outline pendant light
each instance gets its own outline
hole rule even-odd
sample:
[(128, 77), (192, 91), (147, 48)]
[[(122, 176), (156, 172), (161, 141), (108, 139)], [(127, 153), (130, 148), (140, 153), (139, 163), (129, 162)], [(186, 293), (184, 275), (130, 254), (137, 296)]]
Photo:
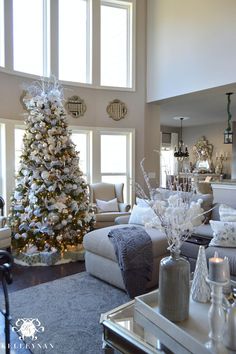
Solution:
[(231, 103), (230, 96), (234, 93), (230, 92), (228, 93), (226, 93), (226, 94), (228, 98), (227, 107), (228, 121), (228, 125), (224, 132), (224, 144), (232, 144), (233, 142), (233, 134), (231, 122), (231, 118), (232, 116), (230, 112), (230, 105)]
[[(179, 145), (178, 143), (178, 147), (179, 148), (175, 147), (174, 156), (175, 157), (179, 160), (182, 161), (185, 159), (187, 159), (189, 156), (189, 154), (187, 146), (185, 147), (184, 148), (184, 143), (182, 137), (182, 123), (185, 118), (184, 117), (180, 117), (179, 119), (181, 123), (180, 136)], [(174, 118), (176, 119), (178, 118)]]

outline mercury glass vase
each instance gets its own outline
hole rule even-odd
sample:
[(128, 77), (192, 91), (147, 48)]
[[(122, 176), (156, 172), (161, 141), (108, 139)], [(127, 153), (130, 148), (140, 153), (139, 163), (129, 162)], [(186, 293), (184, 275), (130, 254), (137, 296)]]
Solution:
[(189, 306), (190, 284), (190, 265), (188, 261), (180, 256), (180, 252), (179, 250), (176, 252), (171, 252), (170, 256), (163, 258), (160, 263), (159, 276), (159, 309), (161, 314), (171, 321), (176, 322), (183, 321), (188, 318), (189, 314)]

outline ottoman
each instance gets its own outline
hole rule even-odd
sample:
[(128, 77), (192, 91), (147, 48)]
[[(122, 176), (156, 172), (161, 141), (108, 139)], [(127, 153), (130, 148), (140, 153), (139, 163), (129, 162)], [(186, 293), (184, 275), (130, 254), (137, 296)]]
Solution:
[[(83, 241), (83, 245), (85, 250), (85, 261), (86, 271), (92, 275), (121, 289), (125, 290), (125, 288), (122, 277), (121, 270), (120, 270), (112, 243), (108, 237), (109, 231), (115, 228), (121, 228), (135, 226), (143, 226), (131, 224), (116, 225), (92, 231), (86, 234)], [(148, 282), (147, 287), (148, 288), (158, 287), (159, 267), (160, 260), (164, 257), (169, 254), (167, 249), (168, 245), (165, 235), (157, 229), (146, 229), (143, 227), (152, 239), (153, 261), (153, 266), (152, 279)]]

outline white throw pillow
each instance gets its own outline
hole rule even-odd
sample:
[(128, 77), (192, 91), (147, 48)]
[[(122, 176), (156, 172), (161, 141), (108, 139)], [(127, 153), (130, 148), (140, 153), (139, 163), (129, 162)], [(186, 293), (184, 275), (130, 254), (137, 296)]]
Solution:
[(96, 199), (96, 204), (99, 212), (119, 212), (119, 208), (117, 200), (117, 198), (114, 198), (114, 199), (107, 201)]
[(134, 224), (145, 225), (146, 223), (150, 223), (155, 217), (156, 219), (156, 215), (154, 212), (151, 207), (142, 207), (135, 205), (134, 204), (129, 220), (129, 224)]
[(146, 199), (144, 199), (136, 197), (136, 202), (137, 206), (147, 208), (149, 207), (148, 200)]
[(220, 221), (210, 220), (210, 224), (213, 231), (213, 238), (210, 243), (209, 246), (231, 247), (236, 247), (236, 222), (226, 222)]
[(236, 222), (236, 209), (233, 208), (229, 206), (224, 204), (220, 204), (219, 209), (220, 221), (225, 221)]

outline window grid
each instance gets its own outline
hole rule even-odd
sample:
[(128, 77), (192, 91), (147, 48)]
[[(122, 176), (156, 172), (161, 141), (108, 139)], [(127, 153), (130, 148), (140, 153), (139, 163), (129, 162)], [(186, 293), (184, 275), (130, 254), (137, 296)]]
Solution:
[[(133, 64), (132, 55), (132, 38), (133, 34), (132, 27), (133, 29), (132, 22), (133, 13), (132, 8), (132, 3), (130, 2), (111, 0), (101, 1), (101, 6), (114, 8), (121, 9), (125, 10), (126, 16), (126, 61), (125, 59), (126, 64), (125, 81), (126, 81), (124, 85), (117, 83), (112, 83), (106, 82), (107, 78), (106, 77), (104, 82), (103, 65), (103, 61), (102, 63), (103, 55), (107, 57), (106, 52), (105, 55), (101, 52), (101, 64), (100, 69), (101, 75), (100, 82), (101, 86), (108, 87), (123, 87), (132, 88), (132, 62)], [(103, 41), (102, 34), (101, 30), (101, 49), (103, 48), (102, 41)], [(111, 73), (108, 73), (107, 76), (111, 81)], [(101, 14), (101, 29), (102, 27), (102, 16)], [(114, 73), (111, 69), (110, 71)], [(107, 65), (104, 66), (107, 68)]]
[(4, 28), (5, 24), (4, 19), (4, 0), (0, 0), (0, 66), (3, 67), (5, 66), (5, 32)]
[[(42, 53), (42, 70), (33, 72), (25, 64), (25, 69), (15, 66), (13, 52), (13, 39), (12, 26), (14, 29), (13, 18), (13, 9), (14, 1), (22, 1), (20, 0), (10, 0), (5, 2), (6, 10), (2, 11), (1, 7), (5, 0), (0, 0), (0, 16), (5, 17), (5, 32), (3, 22), (0, 17), (0, 70), (4, 70), (11, 71), (19, 75), (28, 77), (42, 76), (49, 77), (52, 73), (58, 77), (58, 45), (54, 44), (58, 42), (58, 12), (59, 0), (54, 1), (46, 0), (40, 0), (42, 3), (43, 21), (42, 25), (43, 31), (43, 44), (41, 49)], [(126, 43), (127, 49), (127, 62), (126, 73), (127, 79), (125, 84), (121, 86), (117, 85), (109, 86), (111, 90), (117, 88), (127, 91), (133, 90), (135, 81), (131, 74), (134, 72), (134, 64), (133, 47), (132, 42), (135, 41), (133, 28), (134, 18), (135, 0), (125, 1), (127, 0), (109, 0), (98, 2), (91, 0), (84, 0), (87, 4), (86, 13), (90, 15), (86, 23), (87, 41), (89, 44), (86, 49), (86, 63), (85, 82), (71, 81), (62, 80), (66, 84), (75, 84), (80, 86), (84, 86), (107, 89), (105, 85), (101, 85), (100, 80), (100, 38), (94, 38), (94, 33), (100, 33), (100, 8), (103, 2), (113, 6), (127, 9), (127, 28), (128, 38)], [(1, 44), (2, 41), (1, 36), (5, 39), (6, 47), (2, 51)], [(4, 28), (1, 32), (1, 26)], [(93, 9), (97, 9), (95, 13)]]
[[(79, 81), (82, 83), (89, 83), (90, 77), (90, 13), (89, 0), (59, 0), (59, 35), (58, 39), (59, 47), (59, 79), (66, 81)], [(72, 7), (74, 11), (71, 11)], [(77, 17), (78, 21), (76, 22)]]
[[(41, 76), (44, 74), (43, 63), (44, 42), (43, 33), (43, 19), (47, 16), (45, 16), (43, 4), (44, 4), (44, 0), (34, 0), (34, 3), (30, 0), (13, 0), (13, 48), (14, 52), (13, 59), (14, 70), (27, 73)], [(25, 37), (24, 33), (27, 33), (27, 37)]]
[[(134, 155), (134, 132), (120, 132), (115, 129), (110, 129), (106, 132), (101, 128), (91, 128), (81, 129), (75, 126), (70, 128), (72, 134), (71, 138), (74, 143), (73, 135), (80, 134), (85, 136), (84, 142), (85, 146), (82, 148), (84, 149), (83, 156), (86, 160), (86, 168), (81, 170), (87, 183), (93, 183), (101, 181), (111, 183), (124, 183), (124, 197), (126, 202), (131, 203), (132, 197), (132, 179), (134, 178), (133, 173), (132, 163)], [(102, 159), (100, 147), (99, 149), (101, 135), (126, 136), (126, 148), (125, 150), (126, 156), (120, 156), (126, 159), (126, 170), (119, 172), (112, 170), (102, 173), (101, 172), (100, 168), (96, 167), (96, 161)], [(14, 150), (13, 152), (14, 156), (7, 156), (7, 159), (14, 161), (14, 170), (16, 174), (19, 168), (19, 164), (23, 146), (23, 139), (25, 128), (16, 124), (14, 127)], [(80, 150), (77, 144), (77, 150)], [(92, 153), (93, 150), (97, 153)], [(101, 166), (100, 162), (99, 166)]]

